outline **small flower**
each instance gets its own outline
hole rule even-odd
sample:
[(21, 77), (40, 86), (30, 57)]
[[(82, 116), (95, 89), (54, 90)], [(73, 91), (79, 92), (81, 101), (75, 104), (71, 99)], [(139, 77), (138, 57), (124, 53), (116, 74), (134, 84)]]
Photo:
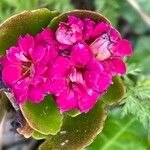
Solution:
[(67, 111), (71, 109), (78, 109), (82, 112), (88, 112), (94, 105), (97, 101), (99, 96), (105, 92), (105, 91), (109, 86), (112, 82), (110, 76), (106, 74), (105, 73), (102, 66), (93, 56), (88, 46), (84, 44), (80, 43), (77, 44), (73, 46), (70, 59), (66, 57), (61, 56), (57, 58), (53, 65), (50, 69), (49, 74), (49, 76), (51, 80), (51, 92), (55, 95), (57, 103), (62, 112)]
[(2, 71), (2, 78), (6, 85), (11, 89), (13, 94), (14, 94), (17, 103), (22, 103), (26, 101), (27, 99), (34, 103), (40, 102), (43, 100), (46, 93), (45, 86), (47, 78), (46, 73), (48, 67), (52, 60), (57, 56), (57, 52), (55, 47), (53, 43), (53, 38), (51, 30), (47, 29), (45, 29), (40, 33), (39, 33), (34, 37), (30, 36), (32, 35), (27, 34), (23, 37), (20, 36), (17, 45), (12, 47), (8, 50), (6, 55), (2, 63), (3, 70)]
[[(100, 63), (104, 65), (107, 71), (113, 75), (122, 74), (123, 74), (126, 72), (126, 68), (125, 64), (122, 59), (123, 56), (131, 56), (132, 54), (132, 49), (131, 45), (128, 41), (124, 39), (120, 39), (118, 31), (109, 25), (103, 22), (99, 23), (95, 29), (96, 29), (96, 34), (94, 30), (93, 36), (94, 35), (98, 36), (90, 45), (90, 47), (97, 60), (101, 62)], [(99, 31), (99, 34), (97, 34), (97, 31)]]
[(72, 45), (78, 41), (80, 41), (82, 38), (82, 32), (83, 24), (81, 20), (73, 16), (69, 16), (68, 18), (68, 22), (66, 23), (62, 22), (64, 23), (60, 23), (58, 29), (57, 28), (55, 35), (56, 33), (56, 38), (58, 41), (59, 42), (62, 44), (68, 45)]

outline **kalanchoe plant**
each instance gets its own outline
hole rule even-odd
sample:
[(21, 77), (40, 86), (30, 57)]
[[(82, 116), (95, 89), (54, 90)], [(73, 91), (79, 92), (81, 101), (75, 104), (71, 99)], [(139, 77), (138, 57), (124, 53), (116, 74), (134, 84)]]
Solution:
[[(31, 136), (37, 139), (47, 139), (40, 147), (41, 150), (52, 149), (54, 150), (59, 149), (82, 149), (91, 143), (98, 133), (102, 130), (106, 116), (106, 105), (114, 104), (120, 101), (124, 94), (125, 88), (122, 80), (119, 76), (126, 73), (126, 66), (123, 57), (132, 55), (132, 50), (130, 42), (125, 39), (122, 39), (119, 33), (104, 16), (91, 11), (81, 10), (72, 11), (58, 15), (58, 12), (52, 12), (46, 9), (41, 9), (33, 11), (26, 11), (11, 18), (5, 22), (0, 27), (0, 41), (2, 73), (2, 83), (10, 90), (4, 91), (6, 95), (10, 94), (14, 101), (10, 100), (11, 102), (17, 104), (25, 120), (24, 126), (16, 130), (27, 138)], [(3, 103), (2, 99), (0, 102)]]

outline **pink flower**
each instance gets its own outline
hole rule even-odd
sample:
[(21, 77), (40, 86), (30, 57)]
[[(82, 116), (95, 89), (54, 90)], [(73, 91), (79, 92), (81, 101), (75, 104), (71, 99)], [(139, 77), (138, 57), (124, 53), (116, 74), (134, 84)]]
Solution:
[(80, 43), (79, 43), (75, 45), (74, 45), (71, 52), (71, 57), (70, 59), (66, 57), (60, 56), (55, 60), (54, 65), (50, 68), (49, 73), (50, 80), (51, 84), (51, 93), (55, 94), (57, 104), (62, 112), (67, 111), (71, 109), (78, 109), (82, 112), (88, 112), (94, 105), (97, 101), (99, 96), (104, 93), (111, 83), (112, 83), (111, 78), (109, 75), (105, 74), (104, 68), (102, 66), (93, 56), (88, 46), (84, 44)]
[(69, 16), (66, 23), (61, 23), (56, 31), (56, 38), (59, 43), (60, 56), (56, 59), (53, 66), (49, 70), (49, 75), (51, 87), (50, 90), (54, 95), (57, 103), (62, 112), (67, 111), (73, 109), (77, 109), (83, 112), (88, 112), (94, 105), (102, 94), (104, 94), (112, 82), (112, 76), (117, 75), (124, 74), (126, 71), (126, 67), (122, 57), (127, 56), (132, 56), (132, 51), (131, 44), (126, 40), (120, 38), (119, 32), (115, 29), (108, 23), (102, 22), (97, 23), (90, 19), (86, 18), (82, 20), (74, 16)]
[(132, 48), (130, 42), (124, 39), (120, 39), (119, 34), (117, 30), (111, 27), (111, 25), (109, 25), (103, 22), (101, 22), (95, 27), (95, 31), (93, 33), (93, 37), (98, 36), (90, 45), (91, 50), (95, 56), (98, 61), (100, 61), (101, 64), (103, 64), (108, 72), (113, 75), (121, 74), (125, 74), (126, 70), (126, 68), (125, 64), (122, 59), (123, 56), (131, 56), (133, 52), (132, 53)]
[(73, 16), (69, 16), (68, 18), (68, 22), (66, 23), (62, 22), (64, 23), (60, 23), (58, 29), (57, 28), (55, 35), (56, 33), (56, 38), (58, 41), (59, 42), (62, 44), (68, 45), (72, 45), (78, 41), (80, 41), (82, 38), (82, 32), (83, 24), (81, 20)]
[(6, 57), (4, 58), (2, 66), (3, 66), (2, 74), (2, 78), (6, 85), (11, 89), (13, 94), (14, 94), (17, 103), (22, 103), (26, 101), (27, 99), (33, 102), (37, 103), (42, 101), (47, 91), (46, 92), (47, 77), (46, 72), (48, 67), (51, 62), (57, 55), (57, 53), (55, 45), (53, 40), (54, 36), (51, 30), (47, 29), (45, 29), (40, 33), (39, 33), (34, 37), (30, 36), (32, 35), (27, 34), (23, 37), (20, 36), (17, 45), (12, 47), (8, 50), (7, 51)]
[(36, 103), (43, 101), (45, 94), (52, 94), (58, 106), (62, 112), (73, 109), (77, 109), (83, 112), (88, 112), (96, 103), (101, 95), (103, 95), (108, 88), (112, 83), (112, 76), (123, 74), (126, 72), (126, 67), (122, 57), (132, 55), (132, 48), (129, 41), (120, 38), (119, 32), (108, 23), (102, 22), (97, 23), (88, 18), (82, 20), (74, 16), (69, 16), (67, 22), (61, 22), (54, 35), (50, 29), (45, 29), (34, 37), (28, 34), (24, 37), (20, 37), (17, 45), (10, 48), (7, 53), (2, 62), (2, 78), (5, 83), (12, 91), (16, 99), (16, 103), (22, 103), (26, 101), (26, 99)]
[(94, 28), (95, 30), (96, 23), (90, 19), (88, 18), (86, 18), (82, 21), (81, 19), (74, 16), (68, 16), (68, 19), (66, 23), (63, 22), (59, 24), (58, 30), (57, 28), (55, 35), (56, 33), (56, 37), (57, 41), (61, 43), (62, 44), (68, 45), (72, 45), (76, 43), (76, 42), (80, 42), (85, 40), (89, 40), (89, 38), (91, 38), (93, 34)]

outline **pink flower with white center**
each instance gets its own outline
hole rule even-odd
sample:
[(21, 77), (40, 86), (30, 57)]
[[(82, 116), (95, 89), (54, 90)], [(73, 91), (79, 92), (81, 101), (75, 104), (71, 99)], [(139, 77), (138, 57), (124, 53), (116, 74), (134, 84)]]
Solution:
[(126, 72), (126, 68), (125, 64), (122, 59), (123, 56), (131, 56), (132, 54), (132, 49), (131, 45), (128, 41), (124, 39), (120, 39), (118, 31), (109, 25), (109, 24), (102, 22), (96, 26), (94, 32), (93, 30), (93, 34), (94, 38), (96, 35), (96, 39), (90, 44), (90, 47), (93, 53), (98, 61), (106, 67), (104, 67), (111, 75), (123, 74)]
[(57, 53), (53, 38), (54, 38), (53, 34), (51, 30), (47, 28), (48, 29), (44, 29), (41, 33), (39, 33), (34, 37), (28, 34), (27, 34), (23, 37), (20, 36), (18, 40), (18, 44), (17, 45), (12, 47), (8, 50), (7, 51), (6, 55), (3, 60), (2, 65), (3, 70), (2, 71), (2, 78), (5, 83), (10, 89), (14, 95), (18, 104), (25, 102), (27, 99), (32, 102), (36, 103), (41, 102), (44, 98), (44, 97), (47, 92), (45, 86), (46, 88), (47, 80), (47, 74), (46, 72), (49, 65), (57, 55)]
[(99, 96), (103, 94), (112, 82), (111, 78), (112, 77), (104, 73), (103, 67), (93, 56), (88, 46), (82, 43), (77, 43), (79, 44), (74, 45), (71, 52), (71, 57), (69, 58), (61, 56), (57, 57), (57, 58), (54, 63), (54, 65), (50, 68), (49, 73), (50, 80), (51, 84), (51, 93), (55, 94), (57, 104), (62, 112), (67, 111), (73, 109), (77, 109), (81, 111), (82, 112), (88, 112), (94, 105), (97, 101)]

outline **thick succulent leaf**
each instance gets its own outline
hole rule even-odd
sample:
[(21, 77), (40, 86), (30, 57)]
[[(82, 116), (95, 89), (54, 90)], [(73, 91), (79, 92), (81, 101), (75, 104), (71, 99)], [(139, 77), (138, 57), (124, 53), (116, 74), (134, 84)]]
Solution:
[(27, 102), (24, 104), (20, 106), (22, 113), (28, 123), (31, 127), (32, 128), (37, 131), (43, 134), (48, 135), (50, 134), (55, 135), (60, 129), (62, 125), (63, 116), (60, 112), (51, 96), (46, 96), (46, 97), (43, 102), (42, 102), (38, 104)]
[[(32, 137), (37, 140), (39, 140), (46, 139), (47, 135), (42, 134), (36, 131), (35, 130), (32, 134)], [(49, 137), (50, 137), (50, 136), (49, 135)]]
[(4, 115), (6, 110), (7, 110), (8, 104), (8, 100), (5, 95), (1, 92), (0, 93), (0, 123), (2, 120)]
[(85, 114), (84, 112), (76, 117), (68, 117), (70, 116), (66, 115), (63, 122), (63, 125), (60, 132), (56, 135), (47, 139), (40, 147), (39, 149), (42, 150), (76, 150), (81, 149), (85, 147), (91, 143), (97, 135), (98, 134), (102, 131), (104, 125), (104, 121), (105, 121), (107, 115), (105, 109), (105, 103), (104, 105), (102, 101), (99, 101), (92, 110)]
[(75, 117), (79, 115), (80, 113), (81, 115), (81, 112), (77, 110), (71, 110), (65, 113), (67, 114), (67, 115), (71, 117)]
[(6, 50), (11, 46), (15, 44), (17, 40), (20, 35), (25, 35), (23, 34), (29, 33), (33, 35), (42, 30), (42, 28), (47, 26), (49, 24), (53, 17), (57, 16), (59, 14), (55, 11), (49, 11), (48, 9), (44, 8), (43, 9), (39, 9), (31, 11), (29, 10), (11, 17), (2, 24), (0, 26), (0, 55), (4, 55)]
[(113, 84), (110, 86), (105, 95), (102, 96), (101, 99), (103, 101), (107, 104), (111, 105), (116, 104), (121, 101), (121, 100), (123, 97), (125, 93), (125, 87), (122, 79), (120, 78), (122, 77), (117, 76), (113, 78)]
[(65, 13), (63, 13), (59, 15), (53, 19), (52, 20), (49, 26), (51, 28), (54, 30), (57, 28), (59, 23), (63, 21), (66, 21), (67, 20), (67, 16), (69, 15), (73, 15), (78, 17), (82, 19), (84, 18), (88, 18), (87, 17), (92, 19), (97, 22), (102, 21), (110, 23), (109, 20), (99, 13), (87, 10), (72, 10), (74, 11), (69, 11)]
[(86, 150), (149, 150), (149, 146), (147, 135), (148, 137), (148, 132), (143, 128), (142, 124), (139, 123), (133, 116), (129, 116), (122, 118), (120, 115), (122, 111), (122, 109), (120, 109), (116, 110), (110, 111), (110, 114), (109, 114), (105, 124), (105, 126), (102, 132), (96, 139)]

